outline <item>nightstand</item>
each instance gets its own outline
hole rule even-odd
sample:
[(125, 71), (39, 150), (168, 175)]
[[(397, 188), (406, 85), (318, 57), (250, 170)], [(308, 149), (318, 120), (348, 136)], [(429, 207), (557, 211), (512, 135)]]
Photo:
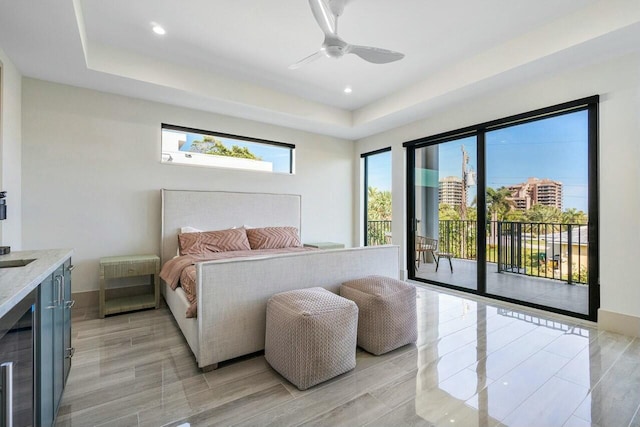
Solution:
[[(106, 315), (148, 308), (159, 308), (159, 267), (160, 261), (158, 256), (154, 255), (134, 255), (132, 256), (125, 256), (105, 257), (100, 259), (100, 280), (99, 313), (101, 319)], [(132, 296), (106, 299), (106, 285), (110, 279), (114, 279), (139, 276), (145, 275), (152, 276), (150, 292), (145, 294)]]
[(330, 242), (312, 242), (308, 243), (304, 243), (303, 247), (311, 247), (321, 249), (341, 249), (345, 247), (344, 244), (340, 243)]

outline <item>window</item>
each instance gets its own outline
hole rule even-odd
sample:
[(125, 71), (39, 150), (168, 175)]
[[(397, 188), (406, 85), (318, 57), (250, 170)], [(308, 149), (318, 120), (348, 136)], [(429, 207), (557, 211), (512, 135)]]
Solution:
[(162, 163), (199, 166), (230, 168), (279, 173), (294, 174), (294, 155), (295, 145), (215, 132), (170, 125), (162, 123), (162, 134), (161, 138), (162, 150)]
[(392, 201), (391, 190), (392, 170), (391, 147), (362, 154), (364, 170), (364, 215), (365, 231), (364, 245), (368, 246), (388, 244), (392, 243), (391, 227), (392, 223)]

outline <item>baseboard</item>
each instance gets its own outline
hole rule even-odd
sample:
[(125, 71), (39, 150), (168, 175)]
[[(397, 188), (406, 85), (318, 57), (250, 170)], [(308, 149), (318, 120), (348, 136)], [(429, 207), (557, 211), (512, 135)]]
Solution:
[(640, 317), (599, 309), (598, 312), (598, 328), (609, 331), (623, 334), (629, 336), (640, 337)]
[[(89, 291), (72, 293), (72, 298), (76, 301), (75, 306), (80, 309), (94, 308), (97, 309), (99, 305), (99, 293), (98, 289), (93, 291)], [(149, 293), (149, 285), (140, 285), (138, 286), (131, 286), (108, 289), (107, 292), (109, 298), (113, 298), (133, 296)]]
[(74, 307), (79, 309), (94, 308), (98, 308), (99, 295), (99, 291), (87, 291), (83, 292), (78, 292), (72, 293), (72, 299), (76, 301)]
[[(609, 311), (602, 309), (598, 309), (598, 328), (604, 330), (623, 334), (629, 336), (640, 337), (640, 317), (634, 316)], [(76, 302), (75, 306), (82, 309), (91, 308), (98, 308), (99, 296), (99, 291), (94, 291), (76, 292), (71, 295)], [(148, 284), (139, 286), (133, 286), (111, 289), (108, 290), (110, 297), (133, 296), (143, 294), (149, 292)], [(402, 280), (406, 280), (407, 270), (401, 270), (400, 274)]]

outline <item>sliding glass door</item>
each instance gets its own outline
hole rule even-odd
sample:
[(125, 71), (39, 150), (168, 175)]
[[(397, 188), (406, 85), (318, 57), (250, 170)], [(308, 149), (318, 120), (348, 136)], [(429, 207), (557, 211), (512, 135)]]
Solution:
[(532, 122), (507, 126), (486, 133), (486, 184), (487, 215), (491, 222), (487, 235), (487, 241), (486, 293), (587, 315), (589, 311), (588, 282), (588, 253), (589, 249), (588, 228), (588, 110), (582, 110), (550, 117), (544, 117)]
[(414, 241), (415, 250), (410, 251), (413, 258), (407, 267), (413, 270), (415, 278), (461, 287), (472, 290), (477, 290), (477, 224), (476, 197), (477, 141), (475, 136), (468, 136), (417, 148), (414, 153), (415, 159), (413, 188), (414, 204), (411, 235)]
[(407, 150), (407, 242), (409, 278), (588, 319), (595, 320), (599, 301), (598, 268), (597, 139), (597, 96), (405, 143)]

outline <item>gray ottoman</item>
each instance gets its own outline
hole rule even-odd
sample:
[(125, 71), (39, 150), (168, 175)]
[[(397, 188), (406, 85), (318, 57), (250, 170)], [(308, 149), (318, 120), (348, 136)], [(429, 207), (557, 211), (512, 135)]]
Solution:
[(354, 280), (343, 283), (340, 288), (340, 295), (353, 301), (357, 304), (359, 309), (358, 330), (358, 345), (368, 352), (379, 355), (416, 341), (417, 336), (416, 290), (413, 285), (391, 278), (380, 276), (370, 276)]
[(274, 295), (268, 300), (266, 320), (265, 357), (268, 363), (284, 377), (300, 389), (303, 390), (353, 369), (356, 365), (356, 337), (358, 317), (358, 308), (355, 303), (322, 288), (316, 287), (285, 292)]

